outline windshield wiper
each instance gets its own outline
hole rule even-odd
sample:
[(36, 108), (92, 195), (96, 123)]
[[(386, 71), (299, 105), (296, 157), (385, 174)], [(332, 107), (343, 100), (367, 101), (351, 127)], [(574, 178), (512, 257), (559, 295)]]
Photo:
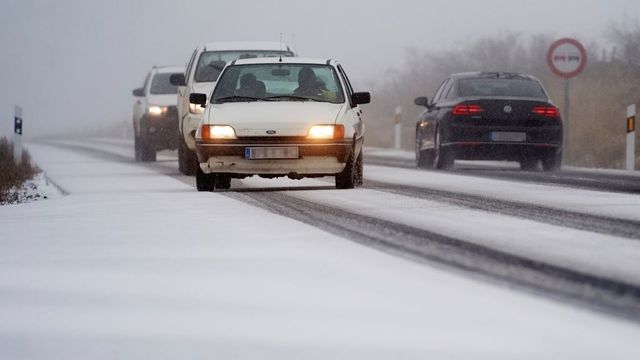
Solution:
[(285, 100), (304, 101), (312, 101), (319, 102), (320, 100), (315, 99), (311, 98), (293, 95), (279, 95), (277, 96), (272, 96), (264, 98), (262, 99), (267, 100)]
[(214, 99), (214, 102), (220, 104), (220, 103), (231, 102), (246, 102), (257, 101), (264, 100), (261, 98), (245, 96), (229, 96), (227, 97), (220, 98), (218, 99)]

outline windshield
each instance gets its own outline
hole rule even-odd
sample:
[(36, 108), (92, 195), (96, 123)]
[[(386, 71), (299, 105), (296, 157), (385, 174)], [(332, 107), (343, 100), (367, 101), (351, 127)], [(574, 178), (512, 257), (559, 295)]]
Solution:
[(344, 95), (336, 72), (332, 66), (326, 65), (292, 64), (257, 64), (253, 65), (242, 65), (229, 67), (221, 77), (213, 95), (213, 103), (220, 103), (234, 101), (256, 101), (260, 100), (271, 101), (315, 101), (337, 103), (344, 103)]
[(291, 57), (295, 55), (289, 51), (210, 51), (201, 53), (196, 70), (195, 77), (195, 82), (215, 82), (226, 65), (228, 63), (234, 60), (252, 58), (275, 57), (283, 56), (284, 57)]
[(170, 79), (171, 73), (157, 73), (153, 78), (150, 89), (150, 93), (159, 95), (164, 94), (177, 94), (178, 90), (178, 87), (171, 84)]
[(539, 83), (535, 80), (523, 79), (509, 79), (487, 78), (475, 78), (471, 79), (463, 79), (459, 80), (459, 95), (462, 97), (472, 97), (479, 96), (498, 97), (503, 96), (547, 99), (547, 96)]

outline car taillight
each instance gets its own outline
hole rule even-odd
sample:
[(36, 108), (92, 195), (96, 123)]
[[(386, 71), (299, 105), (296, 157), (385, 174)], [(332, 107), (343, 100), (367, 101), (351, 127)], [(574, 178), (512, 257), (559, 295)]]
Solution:
[(533, 108), (532, 113), (538, 115), (547, 117), (556, 118), (559, 116), (559, 111), (557, 107), (553, 106), (538, 106)]
[(459, 104), (454, 107), (452, 111), (453, 116), (454, 115), (477, 115), (483, 112), (484, 112), (484, 110), (481, 105), (471, 104)]

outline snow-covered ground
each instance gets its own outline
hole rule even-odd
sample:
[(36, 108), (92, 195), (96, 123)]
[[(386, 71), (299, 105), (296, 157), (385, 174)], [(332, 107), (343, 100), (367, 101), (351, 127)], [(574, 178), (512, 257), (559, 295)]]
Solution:
[[(415, 162), (415, 153), (412, 151), (391, 149), (372, 147), (365, 147), (365, 153), (370, 156), (383, 159), (407, 161)], [(515, 162), (497, 161), (462, 161), (458, 160), (455, 165), (464, 168), (483, 168), (506, 169), (519, 169), (519, 163)], [(566, 166), (561, 167), (566, 170), (581, 172), (588, 174), (602, 174), (620, 176), (640, 177), (640, 171), (633, 171), (618, 169), (589, 168), (570, 166)]]
[[(136, 164), (109, 161), (58, 148), (32, 145), (29, 149), (39, 165), (69, 195), (45, 201), (0, 208), (0, 359), (130, 359), (151, 358), (174, 359), (212, 358), (221, 359), (420, 359), (431, 358), (464, 359), (537, 359), (541, 358), (632, 359), (640, 358), (640, 325), (567, 305), (385, 254), (217, 193), (199, 193), (185, 183)], [(303, 198), (343, 206), (343, 198), (373, 200), (380, 192), (359, 191), (296, 191)], [(379, 216), (392, 216), (400, 198), (385, 209), (385, 199), (379, 197), (362, 211), (389, 211)], [(406, 208), (428, 213), (431, 204), (406, 200)], [(239, 186), (260, 187), (268, 182), (262, 179), (248, 179)], [(289, 180), (271, 180), (268, 186), (289, 185)], [(313, 186), (318, 180), (295, 182), (296, 186)]]
[(56, 187), (43, 173), (39, 173), (34, 176), (34, 178), (27, 181), (19, 187), (11, 188), (8, 194), (6, 203), (0, 205), (7, 205), (23, 203), (54, 198), (61, 196), (62, 194), (61, 190)]

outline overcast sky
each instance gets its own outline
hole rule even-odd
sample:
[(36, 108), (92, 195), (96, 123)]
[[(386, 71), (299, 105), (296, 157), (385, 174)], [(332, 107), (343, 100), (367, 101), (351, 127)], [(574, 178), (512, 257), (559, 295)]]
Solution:
[(25, 108), (25, 133), (39, 135), (51, 131), (94, 126), (99, 123), (130, 122), (133, 99), (130, 90), (140, 85), (147, 71), (154, 64), (184, 64), (198, 43), (225, 40), (261, 40), (278, 41), (282, 32), (287, 42), (295, 44), (300, 55), (340, 59), (359, 89), (364, 91), (367, 83), (388, 68), (401, 66), (407, 48), (440, 49), (461, 45), (480, 36), (509, 31), (525, 33), (554, 33), (560, 36), (575, 36), (586, 41), (600, 38), (610, 22), (640, 18), (640, 0), (540, 0), (534, 1), (462, 0), (436, 1), (422, 0), (366, 1), (328, 0), (234, 1), (198, 0), (92, 1), (88, 0), (68, 1), (1, 0), (0, 9), (0, 115), (0, 136), (12, 133), (13, 106), (17, 103)]

